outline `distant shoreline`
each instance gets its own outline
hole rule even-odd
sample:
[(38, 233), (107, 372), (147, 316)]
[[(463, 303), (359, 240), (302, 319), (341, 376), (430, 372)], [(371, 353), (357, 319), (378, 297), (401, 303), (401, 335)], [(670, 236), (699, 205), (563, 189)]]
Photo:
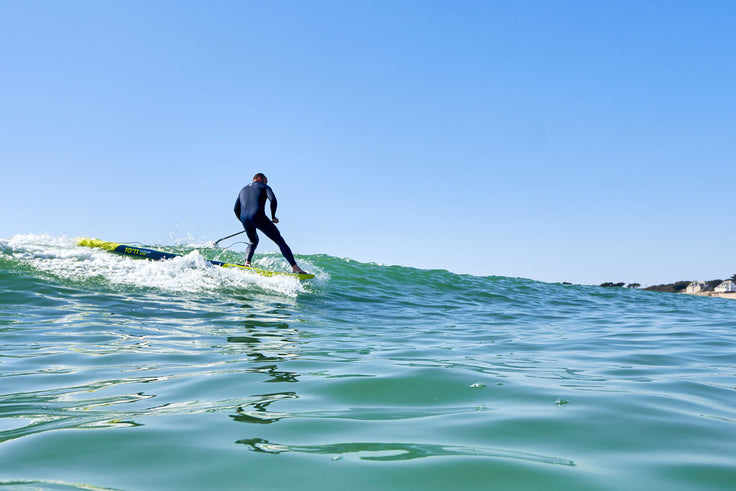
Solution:
[(686, 291), (688, 286), (694, 282), (688, 281), (681, 281), (668, 284), (656, 285), (645, 288), (645, 290), (666, 292), (699, 296), (736, 299), (736, 292), (718, 292), (714, 291), (717, 286), (721, 284), (723, 280), (718, 279), (702, 282), (704, 290), (693, 292)]
[[(695, 292), (687, 291), (688, 287), (695, 282), (689, 281), (681, 281), (667, 284), (653, 285), (642, 289), (652, 291), (700, 296), (736, 299), (736, 292), (727, 292), (715, 291), (716, 287), (723, 283), (723, 280), (711, 280), (706, 282), (698, 282), (703, 290)], [(618, 283), (607, 282), (600, 285), (602, 287), (624, 287), (626, 284), (622, 282)], [(639, 283), (633, 283), (626, 286), (626, 288), (640, 288)]]
[(691, 293), (687, 292), (682, 292), (682, 293), (690, 295), (703, 296), (712, 297), (727, 298), (736, 299), (736, 292), (722, 292), (706, 291), (704, 292), (695, 292)]

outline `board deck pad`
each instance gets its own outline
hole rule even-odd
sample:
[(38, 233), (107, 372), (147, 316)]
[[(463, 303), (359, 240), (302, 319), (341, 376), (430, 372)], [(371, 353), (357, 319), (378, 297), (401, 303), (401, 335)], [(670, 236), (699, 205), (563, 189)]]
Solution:
[[(154, 260), (161, 260), (170, 259), (182, 256), (179, 254), (169, 253), (146, 248), (111, 242), (90, 238), (81, 238), (76, 242), (81, 246), (97, 248), (124, 255)], [(243, 265), (212, 260), (206, 260), (208, 263), (226, 268), (237, 269), (241, 269), (245, 271), (267, 277), (280, 276), (292, 277), (301, 280), (313, 279), (315, 276), (309, 273), (303, 274), (265, 270)]]

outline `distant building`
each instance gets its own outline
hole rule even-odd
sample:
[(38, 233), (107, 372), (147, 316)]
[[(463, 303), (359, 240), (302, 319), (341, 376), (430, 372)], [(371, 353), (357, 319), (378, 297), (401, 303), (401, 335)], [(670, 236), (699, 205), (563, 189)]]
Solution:
[(714, 291), (717, 292), (736, 292), (736, 283), (733, 282), (735, 281), (730, 280), (726, 280), (721, 283), (717, 286), (715, 287)]
[(695, 293), (704, 291), (707, 289), (707, 285), (705, 282), (699, 281), (694, 281), (689, 284), (685, 289), (685, 293)]

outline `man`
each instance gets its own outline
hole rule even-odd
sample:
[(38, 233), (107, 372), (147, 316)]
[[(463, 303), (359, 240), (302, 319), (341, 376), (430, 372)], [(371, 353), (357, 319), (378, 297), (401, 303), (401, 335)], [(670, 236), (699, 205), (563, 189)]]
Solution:
[[(259, 242), (259, 238), (256, 229), (260, 230), (279, 246), (282, 254), (290, 264), (294, 273), (307, 273), (297, 265), (291, 250), (281, 235), (275, 224), (279, 222), (275, 215), (277, 207), (277, 201), (272, 190), (267, 184), (267, 178), (263, 173), (258, 173), (253, 177), (253, 181), (241, 190), (235, 204), (234, 211), (236, 215), (241, 222), (250, 241), (246, 251), (246, 259), (245, 266), (251, 266), (252, 257)], [(266, 199), (270, 200), (271, 220), (268, 219), (265, 213), (265, 205)]]

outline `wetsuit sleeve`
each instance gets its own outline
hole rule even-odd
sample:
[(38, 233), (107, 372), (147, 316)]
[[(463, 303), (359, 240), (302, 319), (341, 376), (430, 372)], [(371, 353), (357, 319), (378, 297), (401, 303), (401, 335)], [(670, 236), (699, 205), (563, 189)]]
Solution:
[(238, 194), (238, 197), (235, 203), (234, 210), (236, 216), (240, 221), (240, 216), (241, 204), (240, 197)]
[(277, 201), (275, 196), (272, 190), (269, 186), (266, 186), (266, 193), (267, 197), (270, 201), (271, 216), (274, 217), (276, 212), (277, 206)]

